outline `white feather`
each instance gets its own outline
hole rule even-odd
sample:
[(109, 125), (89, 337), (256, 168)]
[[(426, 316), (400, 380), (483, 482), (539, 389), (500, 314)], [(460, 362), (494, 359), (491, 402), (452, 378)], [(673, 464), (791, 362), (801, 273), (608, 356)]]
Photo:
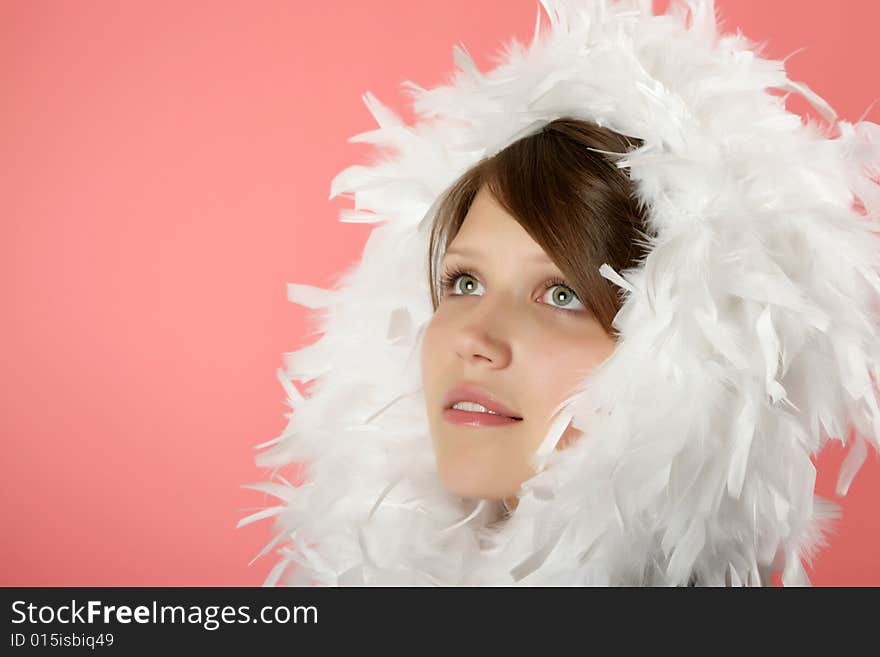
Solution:
[[(258, 557), (277, 547), (278, 558), (266, 585), (608, 585), (684, 585), (696, 574), (701, 585), (766, 585), (770, 568), (782, 568), (783, 585), (810, 585), (801, 561), (824, 545), (824, 531), (837, 510), (815, 496), (816, 472), (810, 458), (830, 440), (856, 439), (839, 473), (838, 491), (845, 494), (866, 456), (868, 444), (880, 449), (880, 334), (880, 185), (880, 125), (838, 121), (832, 108), (804, 84), (789, 79), (782, 62), (763, 59), (742, 34), (718, 34), (712, 1), (671, 2), (667, 15), (654, 16), (650, 0), (540, 0), (550, 26), (536, 22), (530, 45), (510, 44), (495, 68), (481, 72), (463, 46), (453, 48), (455, 75), (431, 90), (405, 81), (417, 121), (410, 126), (367, 91), (362, 98), (378, 127), (350, 139), (383, 148), (378, 162), (347, 167), (331, 180), (330, 196), (352, 198), (354, 207), (339, 213), (342, 221), (375, 223), (360, 260), (332, 291), (291, 282), (287, 298), (312, 310), (322, 334), (316, 342), (287, 355), (279, 379), (294, 410), (282, 435), (259, 445), (258, 466), (304, 468), (308, 481), (295, 487), (268, 482), (256, 489), (283, 502), (241, 519), (238, 526), (273, 517), (275, 534)], [(516, 511), (501, 523), (486, 500), (462, 500), (444, 490), (437, 477), (420, 380), (420, 341), (433, 313), (426, 281), (428, 233), (439, 195), (470, 166), (561, 116), (581, 117), (644, 141), (622, 159), (656, 236), (641, 266), (619, 273), (604, 262), (598, 272), (625, 292), (613, 325), (621, 337), (614, 352), (564, 403), (536, 458), (536, 474), (524, 483)], [(802, 95), (839, 132), (819, 130), (788, 111), (774, 90)], [(569, 419), (589, 434), (566, 450), (553, 450)], [(292, 381), (316, 380), (307, 398)]]

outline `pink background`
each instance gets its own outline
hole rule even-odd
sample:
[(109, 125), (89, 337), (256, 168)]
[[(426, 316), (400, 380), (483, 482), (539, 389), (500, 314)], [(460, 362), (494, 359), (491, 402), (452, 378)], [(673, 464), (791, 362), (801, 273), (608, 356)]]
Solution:
[[(350, 201), (327, 201), (331, 177), (368, 154), (368, 146), (345, 143), (349, 136), (374, 127), (359, 95), (369, 89), (411, 121), (413, 115), (397, 85), (406, 79), (432, 87), (452, 71), (452, 44), (462, 41), (483, 69), (503, 39), (531, 36), (537, 0), (249, 2), (4, 1), (0, 6), (0, 168), (0, 213), (2, 260), (3, 449), (0, 506), (0, 585), (181, 586), (260, 585), (274, 562), (274, 554), (247, 564), (270, 538), (270, 520), (236, 529), (236, 521), (263, 504), (262, 495), (239, 486), (266, 478), (253, 462), (253, 446), (276, 436), (286, 424), (284, 394), (274, 374), (284, 353), (312, 342), (304, 310), (285, 301), (287, 281), (325, 285), (359, 254), (369, 228), (337, 223), (337, 212)], [(877, 52), (870, 47), (880, 7), (870, 0), (830, 2), (719, 0), (721, 14), (753, 39), (769, 41), (769, 55), (781, 58), (807, 45), (787, 63), (790, 73), (824, 95), (846, 120), (858, 120), (880, 92)], [(871, 503), (880, 499), (880, 467), (873, 453), (851, 488), (831, 549), (821, 553), (810, 572), (816, 585), (880, 585), (880, 518)], [(842, 452), (838, 447), (820, 457), (819, 493), (830, 496)], [(867, 116), (880, 124), (880, 103)]]

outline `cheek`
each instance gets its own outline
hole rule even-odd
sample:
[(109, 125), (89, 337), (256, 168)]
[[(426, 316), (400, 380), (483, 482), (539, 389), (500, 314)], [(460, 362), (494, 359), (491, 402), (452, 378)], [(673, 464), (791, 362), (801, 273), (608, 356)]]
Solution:
[(549, 417), (550, 412), (582, 381), (614, 351), (615, 341), (603, 333), (599, 336), (591, 335), (588, 340), (583, 337), (573, 338), (559, 335), (552, 339), (544, 339), (534, 342), (528, 349), (530, 356), (528, 365), (529, 379), (528, 386), (534, 393), (539, 410)]
[(435, 314), (425, 329), (421, 350), (421, 376), (426, 395), (433, 391), (433, 384), (442, 368), (443, 361), (448, 358), (448, 348), (442, 323)]
[(436, 313), (425, 328), (422, 344), (420, 360), (421, 364), (421, 379), (426, 412), (432, 441), (436, 449), (438, 433), (442, 431), (442, 424), (439, 409), (449, 383), (450, 355), (453, 353), (448, 343), (449, 331)]

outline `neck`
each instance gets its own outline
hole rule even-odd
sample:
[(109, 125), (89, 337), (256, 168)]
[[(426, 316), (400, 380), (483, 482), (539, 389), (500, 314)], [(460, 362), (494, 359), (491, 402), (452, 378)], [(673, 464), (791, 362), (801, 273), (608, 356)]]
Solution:
[(518, 496), (512, 496), (500, 500), (500, 504), (503, 512), (506, 517), (513, 513), (517, 507), (518, 503)]

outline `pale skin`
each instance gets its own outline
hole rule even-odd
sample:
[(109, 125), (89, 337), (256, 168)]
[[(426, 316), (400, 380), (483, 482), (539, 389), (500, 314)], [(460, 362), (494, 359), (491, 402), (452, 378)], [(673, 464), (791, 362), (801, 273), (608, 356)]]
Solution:
[[(448, 490), (464, 497), (506, 500), (513, 509), (521, 484), (535, 474), (530, 459), (544, 438), (554, 418), (550, 414), (587, 375), (613, 352), (616, 343), (570, 288), (553, 280), (566, 280), (561, 271), (518, 222), (501, 207), (484, 186), (477, 195), (459, 231), (443, 257), (443, 272), (466, 271), (451, 281), (427, 327), (421, 352), (422, 376), (429, 426), (440, 479)], [(462, 382), (473, 383), (487, 390), (518, 415), (522, 421), (501, 426), (481, 427), (454, 425), (443, 419), (443, 400), (448, 389)], [(582, 434), (569, 425), (556, 447), (563, 448)]]

